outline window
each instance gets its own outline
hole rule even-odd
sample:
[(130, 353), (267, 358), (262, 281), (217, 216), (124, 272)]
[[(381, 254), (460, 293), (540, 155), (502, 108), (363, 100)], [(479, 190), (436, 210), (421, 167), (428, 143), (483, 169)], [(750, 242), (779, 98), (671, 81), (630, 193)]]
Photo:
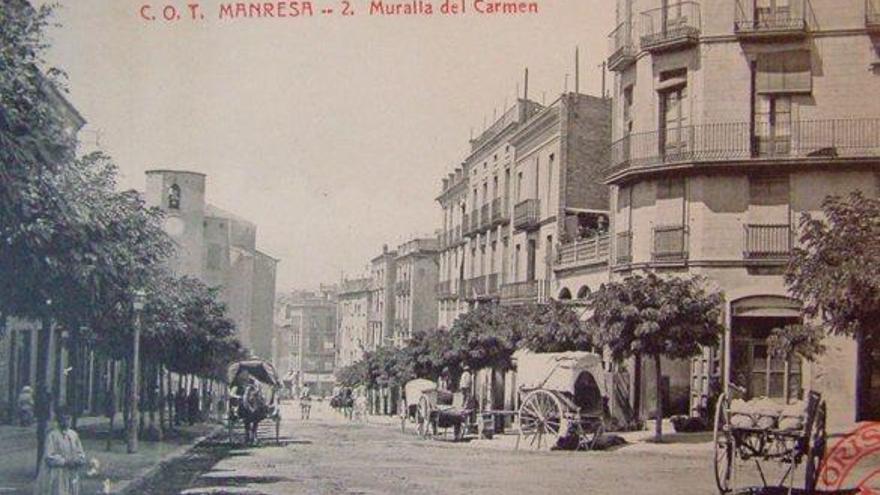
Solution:
[(812, 78), (811, 53), (807, 50), (793, 50), (791, 51), (777, 52), (760, 54), (755, 65), (756, 76), (755, 81), (755, 89), (757, 94), (783, 94), (812, 93)]
[(623, 89), (623, 107), (622, 111), (623, 135), (627, 136), (631, 134), (633, 129), (633, 117), (632, 113), (633, 105), (633, 86), (631, 85)]
[(180, 209), (181, 199), (181, 190), (180, 186), (175, 183), (170, 186), (168, 196), (168, 209), (178, 210)]
[(791, 151), (791, 97), (786, 95), (759, 95), (756, 100), (755, 117), (755, 136), (756, 150), (759, 156), (781, 156), (788, 155)]
[(687, 152), (686, 129), (688, 125), (687, 73), (686, 68), (662, 73), (660, 79), (659, 93), (660, 101), (660, 138), (661, 156), (676, 156)]
[(522, 196), (523, 177), (523, 174), (520, 170), (517, 175), (516, 191), (515, 191), (517, 203), (521, 200)]
[(785, 398), (786, 382), (788, 386), (789, 397), (794, 398), (800, 397), (802, 384), (801, 371), (802, 364), (800, 358), (796, 357), (789, 361), (773, 356), (769, 351), (766, 338), (739, 338), (734, 341), (733, 352), (733, 357), (735, 369), (734, 376), (734, 382), (738, 385), (745, 387), (749, 398), (767, 397), (777, 399)]
[(770, 28), (779, 26), (783, 27), (787, 27), (792, 19), (792, 12), (790, 0), (755, 0), (755, 15), (756, 27), (761, 28)]

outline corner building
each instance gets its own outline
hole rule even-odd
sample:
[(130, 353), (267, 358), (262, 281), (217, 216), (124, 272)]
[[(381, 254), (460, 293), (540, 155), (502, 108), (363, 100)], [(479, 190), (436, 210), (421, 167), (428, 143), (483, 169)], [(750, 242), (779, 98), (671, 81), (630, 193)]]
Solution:
[(859, 349), (853, 339), (827, 338), (828, 353), (815, 363), (771, 359), (765, 341), (771, 329), (800, 321), (800, 304), (786, 292), (782, 274), (797, 237), (796, 226), (800, 214), (817, 212), (827, 195), (846, 195), (855, 189), (874, 197), (880, 184), (880, 57), (876, 48), (880, 8), (878, 0), (617, 0), (617, 26), (611, 34), (609, 65), (614, 72), (613, 146), (605, 180), (612, 186), (612, 270), (614, 278), (649, 269), (669, 275), (704, 275), (726, 294), (724, 344), (690, 363), (690, 406), (693, 411), (705, 405), (714, 379), (726, 390), (743, 387), (746, 397), (797, 397), (810, 389), (822, 392), (829, 405), (829, 427), (840, 427), (854, 421), (880, 418), (880, 368), (868, 349)]

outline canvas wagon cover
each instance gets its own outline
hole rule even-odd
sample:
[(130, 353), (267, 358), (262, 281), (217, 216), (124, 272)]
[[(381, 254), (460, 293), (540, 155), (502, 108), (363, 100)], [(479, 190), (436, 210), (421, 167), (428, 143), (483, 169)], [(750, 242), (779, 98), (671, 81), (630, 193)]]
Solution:
[(517, 367), (517, 382), (521, 389), (530, 390), (541, 388), (549, 390), (568, 392), (574, 392), (575, 382), (583, 371), (591, 373), (603, 397), (608, 397), (604, 370), (602, 366), (602, 356), (587, 352), (545, 353), (534, 353), (529, 351), (521, 350), (515, 353), (514, 357)]
[(425, 379), (415, 379), (405, 383), (404, 390), (405, 397), (408, 403), (415, 403), (423, 392), (429, 390), (437, 389), (437, 384), (432, 381)]
[(274, 366), (270, 363), (260, 360), (250, 360), (234, 363), (229, 366), (227, 374), (229, 383), (233, 383), (241, 372), (246, 372), (252, 376), (258, 381), (271, 386), (278, 386), (279, 382), (277, 376)]

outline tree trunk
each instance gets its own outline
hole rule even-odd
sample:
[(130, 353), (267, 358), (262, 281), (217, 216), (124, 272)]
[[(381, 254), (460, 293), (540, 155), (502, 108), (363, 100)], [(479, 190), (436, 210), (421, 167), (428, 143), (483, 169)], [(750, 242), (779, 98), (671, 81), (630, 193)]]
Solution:
[[(8, 366), (9, 371), (8, 374), (8, 418), (10, 424), (14, 424), (17, 414), (17, 381), (17, 360), (18, 350), (17, 351), (18, 333), (15, 329), (10, 332), (10, 352)], [(6, 317), (0, 314), (0, 336), (4, 333), (6, 322)]]
[(632, 404), (634, 415), (635, 422), (641, 421), (641, 399), (642, 377), (642, 361), (640, 353), (634, 356), (634, 362), (633, 385), (631, 393), (632, 395)]
[(163, 440), (166, 416), (165, 411), (165, 392), (164, 367), (160, 364), (156, 366), (156, 379), (158, 383), (158, 402), (157, 404), (159, 416), (159, 423), (157, 432), (159, 441)]
[(75, 430), (81, 412), (80, 405), (80, 377), (82, 373), (81, 366), (81, 351), (79, 343), (79, 328), (75, 326), (71, 329), (70, 338), (68, 345), (68, 354), (70, 357), (71, 374), (70, 387), (67, 402), (71, 406), (72, 419), (72, 425)]
[(53, 398), (52, 405), (54, 409), (60, 406), (63, 375), (62, 365), (63, 367), (62, 355), (63, 351), (62, 346), (62, 330), (60, 327), (56, 327), (53, 332), (54, 361), (53, 368), (53, 379), (52, 392)]
[(120, 374), (122, 382), (122, 388), (120, 398), (120, 403), (122, 404), (123, 422), (123, 431), (127, 436), (130, 414), (131, 416), (129, 399), (130, 379), (131, 375), (130, 370), (130, 363), (127, 357), (121, 361), (121, 367)]
[(109, 368), (107, 390), (107, 395), (105, 399), (105, 414), (109, 420), (109, 431), (106, 444), (106, 450), (110, 452), (112, 445), (112, 439), (114, 432), (114, 424), (116, 409), (116, 368), (117, 364), (115, 359), (110, 358), (108, 364)]
[(131, 356), (131, 362), (129, 363), (130, 387), (128, 397), (130, 404), (130, 413), (128, 429), (127, 446), (127, 453), (132, 454), (137, 453), (138, 449), (139, 399), (139, 392), (138, 388), (140, 379), (139, 375), (140, 367), (140, 316), (136, 314), (134, 320), (134, 329), (132, 341)]
[(45, 444), (51, 413), (51, 404), (52, 400), (48, 382), (49, 364), (49, 354), (52, 335), (52, 323), (48, 317), (43, 317), (38, 336), (36, 382), (37, 443), (37, 462), (36, 466), (38, 470), (44, 454)]
[(662, 441), (663, 402), (662, 397), (662, 383), (661, 358), (659, 355), (654, 357), (656, 390), (656, 404), (655, 427), (655, 435), (654, 440), (658, 443)]

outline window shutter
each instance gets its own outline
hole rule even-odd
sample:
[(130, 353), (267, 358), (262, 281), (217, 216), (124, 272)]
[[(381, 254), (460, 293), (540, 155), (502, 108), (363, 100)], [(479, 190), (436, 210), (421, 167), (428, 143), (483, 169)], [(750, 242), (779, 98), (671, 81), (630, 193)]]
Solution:
[(812, 93), (812, 76), (810, 52), (802, 50), (762, 54), (758, 59), (756, 85), (757, 92), (761, 94), (785, 94)]

